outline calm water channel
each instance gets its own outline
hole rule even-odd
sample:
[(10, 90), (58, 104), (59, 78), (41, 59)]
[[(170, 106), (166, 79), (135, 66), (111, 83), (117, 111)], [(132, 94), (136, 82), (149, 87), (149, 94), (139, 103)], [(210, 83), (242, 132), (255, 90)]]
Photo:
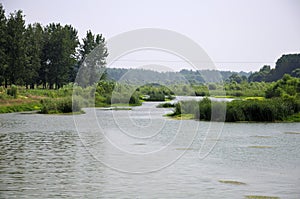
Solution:
[[(173, 120), (162, 116), (171, 110), (155, 108), (156, 103), (147, 102), (140, 107), (135, 107), (131, 110), (115, 110), (85, 109), (86, 114), (80, 115), (48, 115), (17, 113), (7, 114), (0, 114), (0, 198), (243, 198), (247, 195), (259, 195), (276, 196), (282, 198), (300, 198), (300, 133), (300, 123), (214, 123), (189, 120)], [(236, 184), (220, 182), (220, 180), (229, 180), (242, 182), (246, 184)]]

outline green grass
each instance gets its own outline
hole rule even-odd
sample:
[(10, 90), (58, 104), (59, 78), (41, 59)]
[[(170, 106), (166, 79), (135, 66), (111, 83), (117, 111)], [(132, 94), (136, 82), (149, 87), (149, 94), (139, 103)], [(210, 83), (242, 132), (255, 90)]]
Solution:
[(36, 111), (40, 110), (41, 106), (41, 104), (37, 102), (27, 102), (29, 103), (24, 103), (8, 105), (1, 105), (0, 108), (0, 113), (4, 113), (21, 112), (32, 111)]
[(263, 100), (266, 98), (264, 97), (246, 97), (241, 99), (248, 100)]

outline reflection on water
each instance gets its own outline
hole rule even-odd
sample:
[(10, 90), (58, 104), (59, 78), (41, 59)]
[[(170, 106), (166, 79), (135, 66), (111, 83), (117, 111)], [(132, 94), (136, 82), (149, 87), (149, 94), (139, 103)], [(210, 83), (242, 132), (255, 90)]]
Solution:
[[(136, 107), (131, 111), (87, 110), (87, 115), (75, 115), (74, 117), (86, 124), (86, 128), (79, 129), (85, 141), (83, 145), (75, 128), (73, 116), (40, 115), (36, 114), (25, 115), (20, 113), (6, 114), (0, 114), (0, 198), (125, 198), (242, 198), (246, 195), (270, 195), (285, 198), (297, 198), (300, 194), (300, 134), (288, 134), (284, 132), (299, 132), (300, 123), (225, 123), (221, 137), (205, 137), (205, 132), (210, 123), (190, 120), (183, 121), (171, 120), (162, 116), (168, 109), (155, 109), (152, 103), (147, 103), (140, 107)], [(105, 141), (105, 136), (113, 141), (115, 145), (131, 153), (144, 154), (163, 148), (168, 144), (173, 141), (166, 153), (158, 158), (150, 159), (157, 165), (166, 158), (165, 155), (185, 152), (181, 158), (173, 164), (157, 172), (141, 174), (134, 174), (119, 172), (106, 166), (93, 157), (99, 158), (106, 161), (112, 158), (116, 165), (132, 167), (110, 147)], [(207, 143), (217, 144), (205, 159), (199, 159), (199, 151), (205, 139)], [(89, 124), (90, 119), (86, 118), (90, 112), (96, 117), (104, 134), (94, 133), (98, 130)], [(189, 138), (197, 125), (200, 126), (191, 146), (186, 146), (186, 142)], [(227, 183), (219, 183), (223, 180), (247, 183), (243, 186)], [(150, 162), (145, 159), (135, 164), (147, 168)], [(272, 148), (256, 147), (250, 146), (269, 146)], [(173, 135), (179, 135), (176, 140)], [(97, 152), (96, 156), (89, 154)], [(184, 128), (179, 130), (181, 124)], [(151, 127), (152, 131), (146, 128)]]

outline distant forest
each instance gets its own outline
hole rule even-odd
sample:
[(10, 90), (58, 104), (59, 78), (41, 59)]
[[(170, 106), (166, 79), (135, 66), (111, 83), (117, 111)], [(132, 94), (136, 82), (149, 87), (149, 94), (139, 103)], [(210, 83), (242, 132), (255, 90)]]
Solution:
[(150, 70), (138, 69), (110, 68), (106, 69), (108, 78), (115, 81), (130, 83), (135, 84), (140, 84), (150, 82), (157, 82), (165, 84), (183, 84), (187, 83), (192, 84), (200, 84), (210, 82), (230, 82), (234, 81), (240, 84), (242, 81), (253, 82), (273, 82), (278, 80), (282, 78), (284, 74), (288, 74), (294, 77), (300, 78), (300, 54), (289, 54), (283, 56), (277, 60), (275, 69), (273, 69), (268, 65), (263, 66), (259, 71), (254, 73), (250, 72), (249, 73), (241, 71), (241, 72), (224, 71), (210, 70), (200, 70), (196, 71), (190, 70), (182, 70), (178, 72), (159, 72)]
[[(81, 42), (78, 37), (78, 31), (70, 25), (62, 25), (59, 23), (53, 23), (43, 26), (39, 23), (25, 25), (24, 15), (21, 10), (16, 11), (6, 16), (2, 4), (0, 4), (0, 86), (5, 86), (18, 85), (33, 89), (37, 86), (50, 89), (57, 89), (69, 83), (74, 81), (81, 65), (86, 62), (86, 58), (97, 46), (97, 64), (88, 64), (88, 68), (89, 75), (83, 77), (88, 78), (84, 83), (85, 86), (95, 83), (99, 78), (96, 71), (100, 68), (105, 69), (106, 61), (109, 51), (106, 47), (105, 38), (100, 34), (94, 34), (89, 30)], [(195, 84), (210, 82), (234, 81), (238, 83), (243, 81), (254, 82), (272, 82), (282, 78), (284, 74), (289, 74), (294, 77), (300, 77), (300, 54), (284, 55), (277, 60), (274, 70), (269, 66), (264, 66), (257, 72), (251, 73), (241, 72), (237, 73), (228, 71), (200, 70), (202, 71), (181, 70), (180, 72), (160, 72), (138, 69), (126, 69), (106, 68), (106, 77), (110, 80), (118, 81), (135, 84), (154, 82), (160, 82), (166, 84), (188, 83)]]
[(188, 70), (184, 69), (178, 72), (160, 72), (152, 70), (138, 69), (113, 68), (106, 68), (107, 78), (111, 80), (125, 83), (134, 84), (142, 84), (146, 83), (153, 82), (169, 85), (174, 84), (200, 84), (208, 82), (220, 82), (228, 80), (233, 77), (237, 76), (241, 78), (241, 82), (243, 80), (247, 81), (248, 76), (252, 73), (242, 72), (237, 73), (230, 71), (205, 70), (196, 71), (194, 70)]

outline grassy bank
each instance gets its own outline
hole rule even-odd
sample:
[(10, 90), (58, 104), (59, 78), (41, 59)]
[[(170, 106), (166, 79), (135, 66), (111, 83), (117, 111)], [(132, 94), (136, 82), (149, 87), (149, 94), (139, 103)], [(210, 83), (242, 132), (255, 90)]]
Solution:
[[(71, 84), (67, 85), (62, 88), (57, 90), (43, 89), (35, 88), (37, 89), (26, 89), (23, 87), (18, 87), (14, 86), (7, 88), (0, 87), (0, 113), (6, 113), (30, 111), (36, 111), (40, 113), (47, 114), (82, 113), (81, 107), (99, 107), (124, 106), (128, 105), (135, 106), (141, 105), (142, 101), (137, 94), (130, 96), (128, 90), (123, 89), (123, 92), (115, 93), (112, 98), (113, 87), (107, 88), (108, 83), (106, 83), (106, 87), (101, 84), (95, 87), (86, 87), (88, 88), (75, 87)], [(106, 90), (102, 91), (104, 87)]]

